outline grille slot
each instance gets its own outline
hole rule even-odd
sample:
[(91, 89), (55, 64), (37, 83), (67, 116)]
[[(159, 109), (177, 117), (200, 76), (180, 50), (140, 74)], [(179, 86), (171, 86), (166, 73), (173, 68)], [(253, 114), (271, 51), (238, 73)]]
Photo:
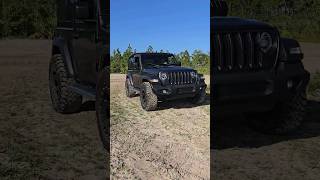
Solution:
[(194, 82), (191, 76), (191, 72), (169, 72), (168, 75), (168, 79), (170, 84), (173, 85), (180, 85), (189, 84), (193, 84)]
[(256, 38), (259, 32), (228, 32), (218, 33), (218, 32), (213, 34), (213, 38), (212, 41), (214, 50), (210, 51), (213, 53), (213, 70), (216, 71), (226, 72), (233, 71), (257, 71), (267, 69), (271, 69), (274, 65), (276, 61), (277, 57), (278, 47), (277, 49), (278, 39), (273, 36), (273, 48), (267, 53), (263, 53), (259, 48), (256, 42)]

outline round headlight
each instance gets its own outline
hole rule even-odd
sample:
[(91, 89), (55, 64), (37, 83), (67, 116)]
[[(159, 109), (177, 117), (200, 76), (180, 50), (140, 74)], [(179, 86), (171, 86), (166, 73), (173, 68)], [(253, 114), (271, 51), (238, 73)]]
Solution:
[(269, 51), (271, 49), (272, 45), (273, 42), (272, 37), (268, 32), (264, 32), (260, 34), (258, 34), (257, 38), (257, 42), (262, 52), (263, 51), (265, 53)]
[(196, 78), (197, 74), (195, 72), (191, 72), (191, 74), (190, 74), (192, 78)]
[(168, 78), (167, 73), (161, 72), (159, 74), (159, 79), (163, 81), (167, 79)]

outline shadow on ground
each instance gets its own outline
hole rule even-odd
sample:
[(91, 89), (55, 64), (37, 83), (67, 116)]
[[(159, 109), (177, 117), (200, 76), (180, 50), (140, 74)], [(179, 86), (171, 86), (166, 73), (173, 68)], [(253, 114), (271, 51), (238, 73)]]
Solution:
[(184, 99), (162, 102), (159, 103), (157, 111), (158, 110), (164, 110), (173, 108), (174, 109), (192, 108), (200, 106), (210, 105), (210, 94), (206, 94), (206, 98), (204, 102), (201, 104), (193, 104), (190, 99)]
[(260, 133), (249, 128), (248, 124), (245, 119), (245, 118), (241, 116), (225, 118), (219, 118), (214, 122), (212, 132), (210, 133), (214, 136), (211, 136), (211, 149), (217, 149), (219, 150), (231, 148), (256, 148), (273, 144), (285, 141), (301, 139), (316, 137), (320, 136), (320, 101), (309, 100), (308, 105), (308, 109), (307, 113), (306, 118), (300, 129), (294, 133), (289, 135), (268, 135)]
[(87, 101), (83, 103), (79, 111), (79, 112), (94, 111), (95, 111), (95, 101)]

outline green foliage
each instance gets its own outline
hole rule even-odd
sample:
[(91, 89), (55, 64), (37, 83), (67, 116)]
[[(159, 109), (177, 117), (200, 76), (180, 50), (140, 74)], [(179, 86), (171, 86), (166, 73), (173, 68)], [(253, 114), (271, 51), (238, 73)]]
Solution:
[[(195, 69), (200, 73), (205, 74), (209, 74), (210, 72), (210, 57), (208, 53), (205, 53), (199, 50), (195, 50), (192, 54), (192, 55), (186, 50), (180, 53), (176, 54), (175, 53), (176, 60), (181, 63), (183, 67), (190, 67)], [(127, 73), (128, 60), (130, 56), (134, 53), (132, 48), (130, 44), (125, 51), (126, 52), (121, 53), (119, 49), (114, 50), (112, 54), (111, 55), (111, 62), (110, 69), (111, 73), (120, 73), (124, 74)], [(147, 51), (148, 52), (154, 52), (152, 46), (148, 46)], [(169, 52), (167, 51), (161, 50), (160, 52)]]
[(55, 0), (1, 0), (0, 5), (0, 38), (9, 37), (16, 37), (39, 38), (51, 38), (53, 34), (53, 30), (57, 21), (55, 16), (56, 12), (55, 7)]
[(248, 18), (257, 19), (271, 24), (277, 27), (280, 31), (283, 36), (297, 39), (301, 41), (305, 41), (320, 42), (320, 0), (270, 0), (266, 1), (254, 0), (228, 0), (229, 8), (229, 15), (234, 16), (238, 16)]
[(110, 61), (111, 59), (110, 67), (110, 71), (113, 72), (121, 73), (121, 67), (123, 66), (122, 64), (123, 60), (122, 55), (119, 49), (115, 50), (114, 50), (111, 56)]
[(191, 67), (192, 66), (191, 61), (191, 57), (188, 51), (186, 49), (185, 51), (178, 54), (178, 58), (176, 59), (180, 59), (182, 66), (189, 67)]

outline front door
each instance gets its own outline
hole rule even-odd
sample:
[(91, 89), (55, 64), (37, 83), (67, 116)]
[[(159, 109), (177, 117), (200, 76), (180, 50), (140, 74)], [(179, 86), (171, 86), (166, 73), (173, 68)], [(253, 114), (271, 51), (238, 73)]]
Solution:
[(133, 80), (134, 87), (136, 88), (140, 88), (141, 82), (141, 63), (140, 63), (141, 61), (140, 60), (141, 56), (139, 55), (135, 55), (134, 58), (134, 71), (132, 76)]
[(98, 38), (98, 33), (97, 29), (98, 25), (97, 0), (79, 0), (76, 2), (75, 11), (74, 29), (73, 42), (73, 46), (74, 60), (76, 68), (76, 74), (79, 81), (84, 83), (91, 84), (95, 84), (96, 82), (97, 71), (96, 70), (96, 63), (98, 59), (98, 51), (97, 44)]

